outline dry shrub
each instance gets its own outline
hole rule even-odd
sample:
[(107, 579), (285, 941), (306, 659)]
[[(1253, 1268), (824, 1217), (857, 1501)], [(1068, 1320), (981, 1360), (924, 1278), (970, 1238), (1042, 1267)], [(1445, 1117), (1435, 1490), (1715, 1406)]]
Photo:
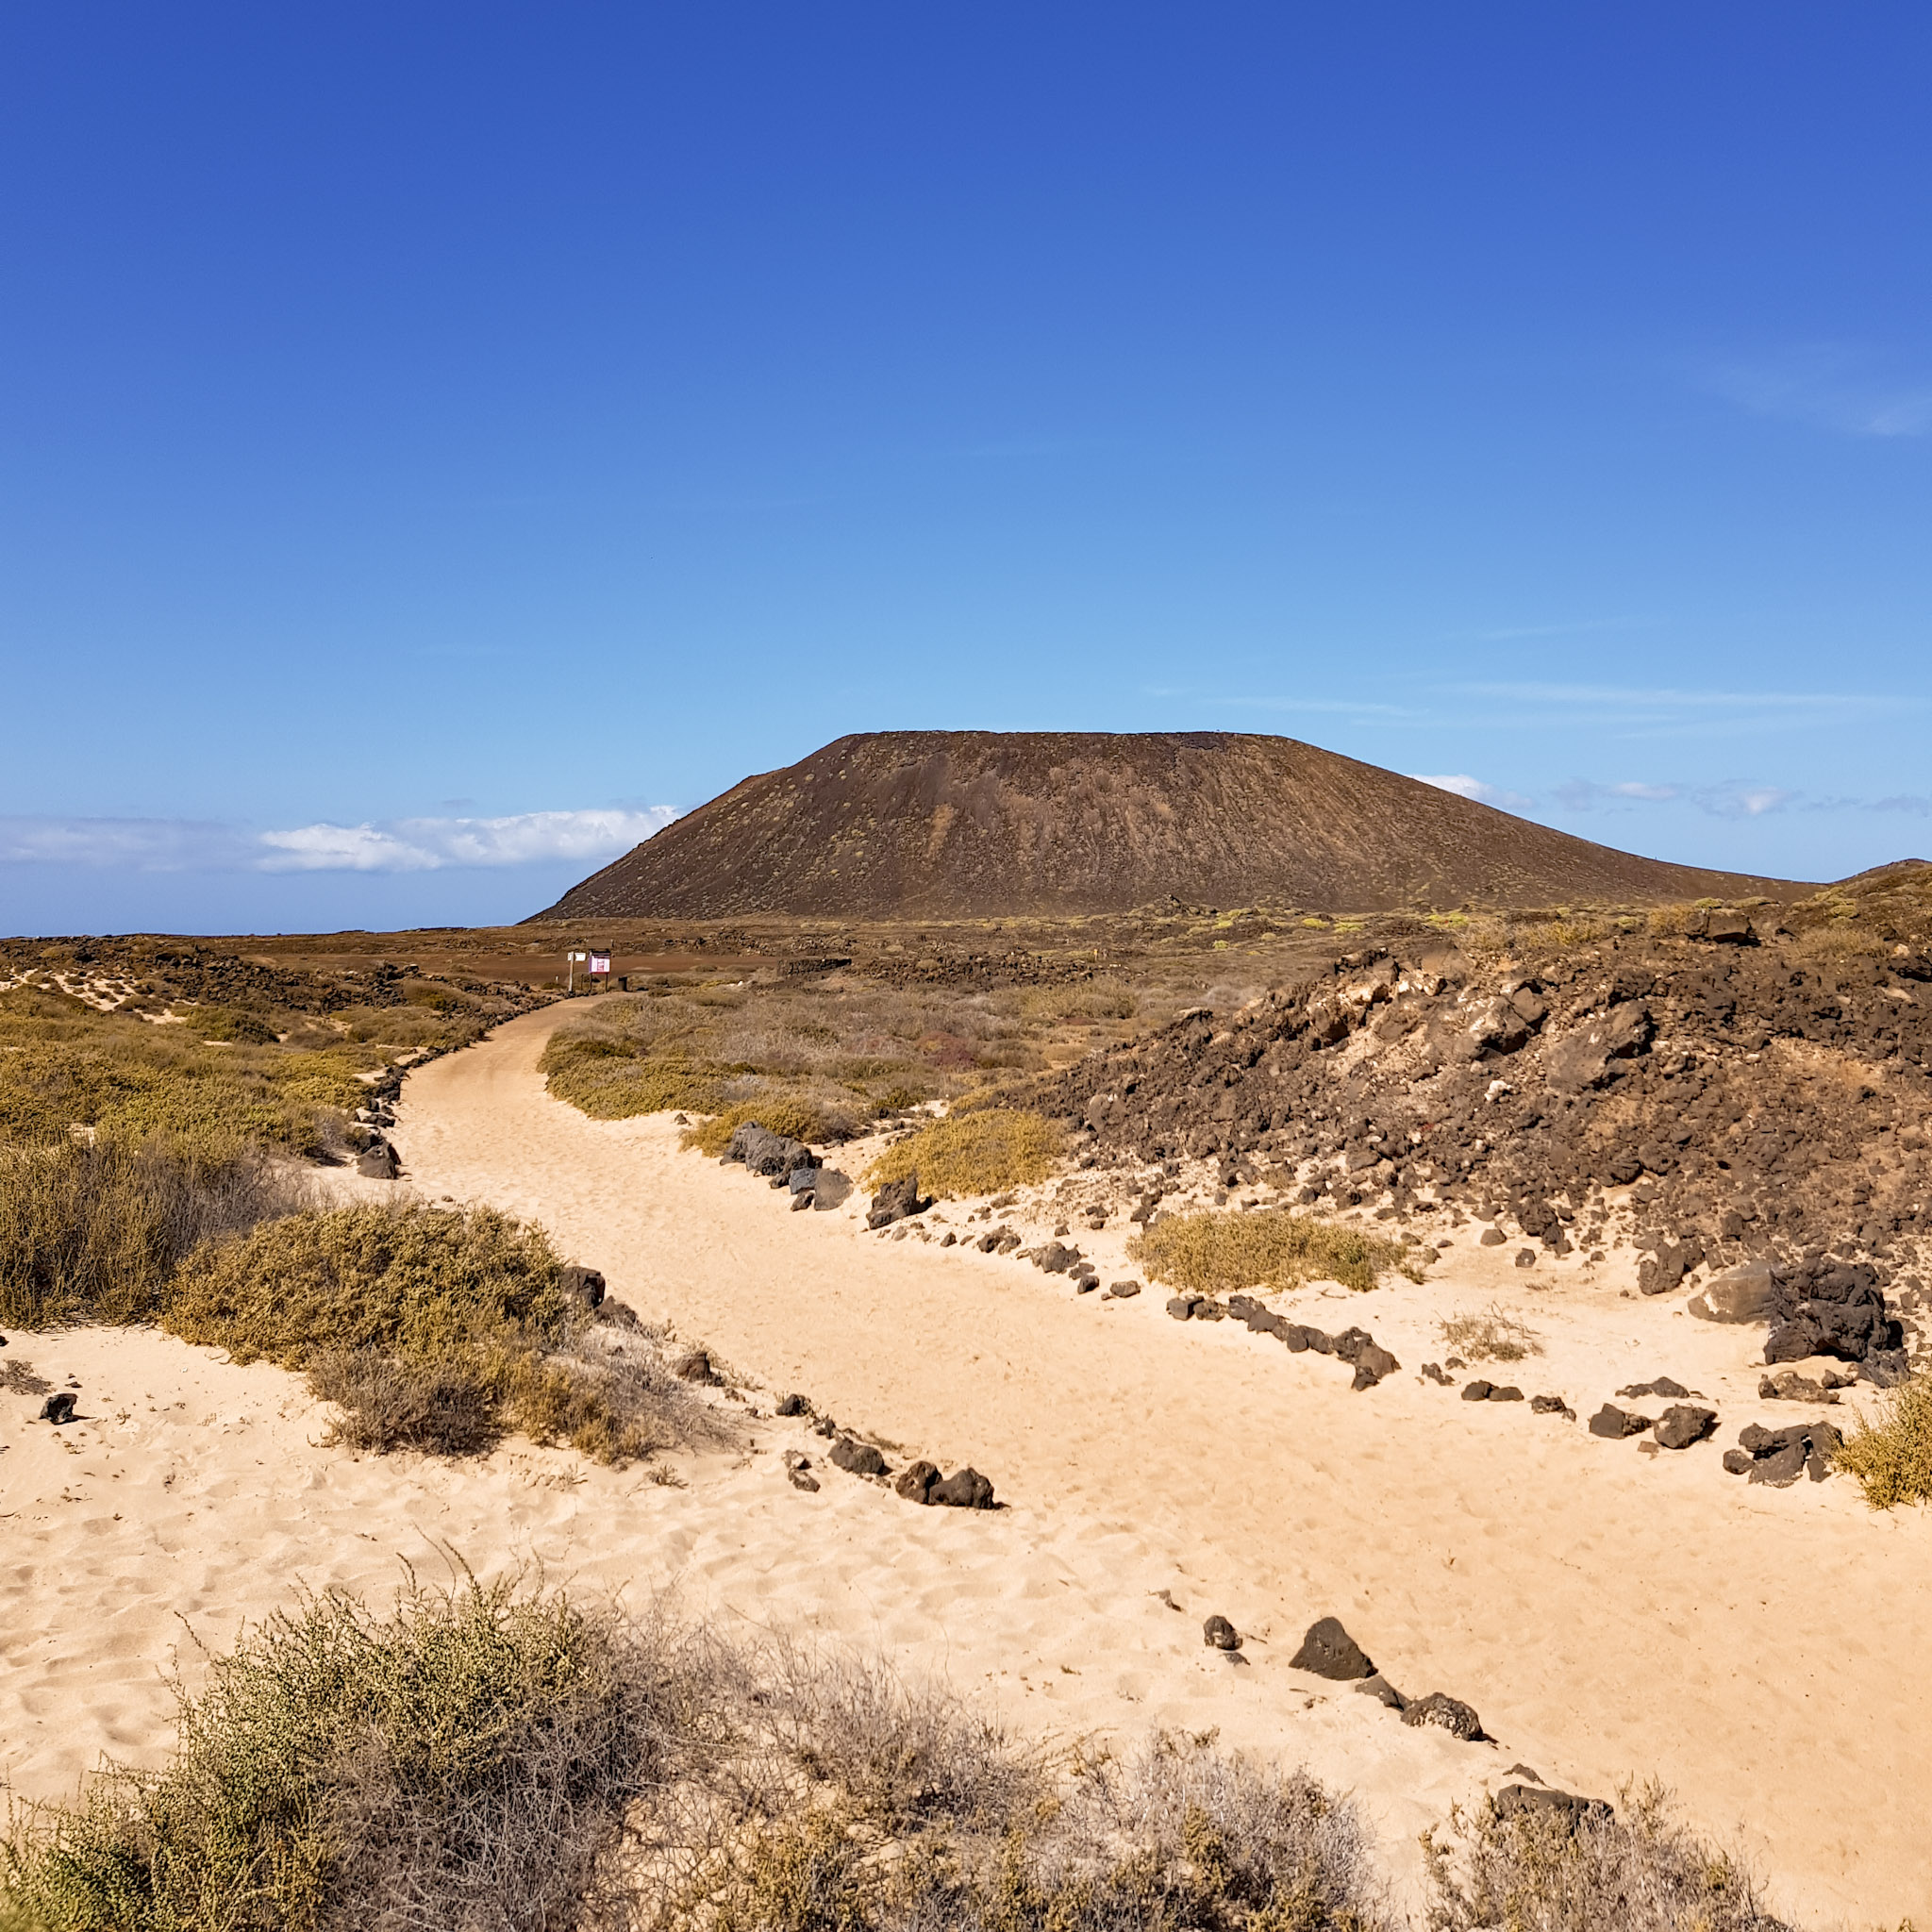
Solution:
[(1867, 1503), (1874, 1509), (1888, 1509), (1904, 1503), (1932, 1504), (1932, 1374), (1922, 1372), (1885, 1394), (1875, 1420), (1862, 1418), (1833, 1461), (1858, 1481)]
[(94, 1783), (82, 1804), (17, 1820), (8, 1849), (5, 1894), (15, 1923), (66, 1932), (477, 1932), (621, 1923), (607, 1907), (621, 1890), (614, 1867), (626, 1808), (660, 1784), (693, 1725), (689, 1705), (694, 1673), (669, 1636), (512, 1581), (485, 1588), (469, 1577), (446, 1592), (411, 1586), (387, 1618), (337, 1592), (311, 1599), (248, 1634), (233, 1656), (214, 1660), (204, 1694), (181, 1700), (176, 1752), (160, 1772), (113, 1771)]
[(1540, 1337), (1527, 1325), (1493, 1305), (1482, 1314), (1463, 1314), (1438, 1322), (1438, 1333), (1448, 1349), (1472, 1361), (1518, 1361), (1543, 1352)]
[(723, 1154), (739, 1125), (755, 1124), (774, 1133), (809, 1143), (830, 1139), (833, 1126), (820, 1110), (808, 1102), (778, 1093), (762, 1098), (740, 1102), (686, 1131), (681, 1137), (681, 1145), (716, 1157)]
[(1324, 1278), (1359, 1291), (1371, 1290), (1385, 1272), (1396, 1268), (1414, 1280), (1421, 1276), (1402, 1246), (1362, 1231), (1274, 1208), (1245, 1211), (1205, 1211), (1162, 1217), (1128, 1243), (1128, 1252), (1155, 1280), (1209, 1295), (1256, 1287), (1284, 1289)]
[(1880, 935), (1853, 924), (1833, 924), (1815, 926), (1799, 934), (1790, 943), (1788, 951), (1793, 959), (1820, 965), (1836, 965), (1885, 955), (1890, 950)]
[(622, 1464), (675, 1444), (724, 1441), (724, 1427), (665, 1364), (655, 1331), (595, 1318), (561, 1287), (560, 1265), (543, 1232), (488, 1209), (444, 1209), (406, 1203), (303, 1213), (264, 1224), (240, 1240), (205, 1245), (184, 1262), (166, 1299), (162, 1324), (187, 1341), (226, 1348), (240, 1362), (264, 1358), (308, 1374), (317, 1393), (344, 1410), (336, 1439), (378, 1453), (405, 1446), (452, 1456), (485, 1450), (508, 1428), (541, 1442), (564, 1441), (600, 1460)]
[(1574, 1830), (1566, 1816), (1524, 1812), (1507, 1820), (1488, 1799), (1473, 1818), (1452, 1809), (1449, 1832), (1460, 1834), (1460, 1842), (1438, 1843), (1432, 1832), (1423, 1840), (1428, 1862), (1431, 1932), (1789, 1932), (1763, 1909), (1750, 1872), (1687, 1831), (1657, 1787), (1634, 1795), (1625, 1792), (1620, 1816), (1578, 1822)]
[(192, 1142), (257, 1141), (312, 1154), (325, 1144), (324, 1116), (352, 1108), (367, 1093), (357, 1071), (382, 1063), (380, 1052), (336, 1041), (311, 1052), (255, 1038), (264, 1028), (217, 1009), (203, 1009), (220, 1033), (236, 1028), (232, 1043), (210, 1047), (192, 1024), (157, 1027), (126, 1014), (98, 1012), (83, 1003), (25, 986), (0, 994), (0, 1142), (50, 1145), (65, 1141), (75, 1124), (98, 1129), (102, 1138), (133, 1141), (157, 1135)]
[(994, 1107), (975, 1109), (931, 1123), (889, 1148), (868, 1170), (864, 1184), (875, 1188), (917, 1173), (922, 1191), (938, 1198), (990, 1194), (1043, 1181), (1054, 1170), (1063, 1151), (1062, 1135), (1054, 1124), (1037, 1113)]
[(305, 1183), (285, 1165), (231, 1140), (156, 1137), (137, 1145), (117, 1138), (89, 1146), (67, 1141), (51, 1146), (0, 1147), (0, 1324), (30, 1329), (76, 1321), (136, 1322), (153, 1318), (180, 1258), (202, 1241), (242, 1230), (298, 1207), (308, 1196)]
[(342, 1410), (342, 1420), (333, 1426), (329, 1439), (358, 1451), (383, 1454), (401, 1448), (433, 1455), (461, 1456), (488, 1450), (503, 1432), (492, 1391), (478, 1367), (453, 1355), (414, 1360), (366, 1348), (320, 1350), (309, 1361), (308, 1381), (315, 1393)]
[(1098, 977), (1063, 985), (1028, 989), (1022, 997), (1021, 1009), (1027, 1018), (1053, 1021), (1126, 1020), (1135, 1016), (1139, 1003), (1134, 991), (1116, 979)]

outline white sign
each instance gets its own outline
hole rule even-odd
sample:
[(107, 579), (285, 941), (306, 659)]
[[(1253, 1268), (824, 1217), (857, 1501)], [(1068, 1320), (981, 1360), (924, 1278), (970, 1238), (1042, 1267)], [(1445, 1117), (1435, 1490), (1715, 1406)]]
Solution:
[(611, 958), (609, 954), (592, 952), (589, 957), (589, 971), (592, 975), (608, 974), (611, 969)]

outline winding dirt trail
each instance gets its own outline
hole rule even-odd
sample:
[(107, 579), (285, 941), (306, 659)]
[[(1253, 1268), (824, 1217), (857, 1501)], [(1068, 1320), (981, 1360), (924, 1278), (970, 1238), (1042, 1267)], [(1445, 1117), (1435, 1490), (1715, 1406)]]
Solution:
[[(1208, 1703), (1227, 1733), (1365, 1785), (1386, 1831), (1407, 1833), (1457, 1790), (1495, 1784), (1522, 1758), (1557, 1782), (1599, 1794), (1653, 1775), (1674, 1789), (1700, 1827), (1751, 1854), (1787, 1913), (1859, 1926), (1932, 1914), (1932, 1511), (1871, 1516), (1846, 1479), (1774, 1493), (1721, 1475), (1717, 1445), (1653, 1458), (1512, 1406), (1466, 1405), (1406, 1373), (1359, 1396), (1334, 1361), (1289, 1355), (1237, 1329), (1166, 1322), (1158, 1294), (1105, 1303), (1008, 1260), (866, 1236), (851, 1214), (791, 1214), (759, 1181), (685, 1154), (661, 1118), (600, 1124), (546, 1096), (536, 1066), (555, 1008), (410, 1075), (396, 1134), (412, 1183), (425, 1195), (488, 1203), (542, 1222), (571, 1256), (603, 1269), (616, 1296), (711, 1346), (739, 1372), (948, 1466), (969, 1460), (992, 1477), (1010, 1511), (971, 1521), (875, 1497), (881, 1543), (905, 1555), (902, 1601), (889, 1562), (847, 1625), (978, 1664), (990, 1632), (1039, 1625), (1065, 1657), (1048, 1701), (1060, 1726), (1132, 1724), (1176, 1706), (1155, 1653), (1213, 1683)], [(1552, 1307), (1550, 1354), (1535, 1376), (1592, 1405), (1634, 1374), (1675, 1374), (1720, 1398), (1727, 1442), (1741, 1421), (1751, 1338), (1599, 1294), (1589, 1306)], [(1337, 1613), (1391, 1679), (1411, 1695), (1441, 1688), (1474, 1704), (1501, 1746), (1461, 1746), (1285, 1668), (1304, 1626)], [(785, 1492), (807, 1541), (772, 1570), (769, 1619), (834, 1623), (850, 1501), (814, 1579), (808, 1514), (824, 1501)], [(1432, 1353), (1429, 1321), (1486, 1259), (1472, 1253), (1424, 1290), (1402, 1284), (1347, 1304), (1412, 1369)], [(1197, 1623), (1215, 1609), (1256, 1635), (1243, 1667), (1203, 1661)], [(1164, 1586), (1190, 1612), (1162, 1624)], [(742, 1562), (759, 1562), (749, 1521)]]

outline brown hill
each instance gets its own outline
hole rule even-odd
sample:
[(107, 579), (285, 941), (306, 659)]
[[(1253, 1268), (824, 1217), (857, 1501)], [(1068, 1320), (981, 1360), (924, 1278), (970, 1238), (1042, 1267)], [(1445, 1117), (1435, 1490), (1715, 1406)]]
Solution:
[(769, 913), (941, 918), (1118, 912), (1170, 897), (1224, 908), (1262, 904), (1372, 910), (1478, 904), (1525, 906), (1790, 894), (1787, 883), (1651, 861), (1563, 834), (1407, 777), (1286, 738), (1221, 732), (1119, 733), (876, 732), (841, 738), (791, 767), (745, 779), (583, 882), (536, 919), (643, 916), (722, 917)]

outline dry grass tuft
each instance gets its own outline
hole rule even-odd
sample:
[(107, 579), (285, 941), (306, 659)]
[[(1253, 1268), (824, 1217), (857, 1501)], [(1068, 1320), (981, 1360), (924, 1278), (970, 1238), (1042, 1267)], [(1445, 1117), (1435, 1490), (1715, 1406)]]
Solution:
[(829, 1139), (832, 1124), (808, 1102), (781, 1095), (774, 1095), (738, 1103), (683, 1133), (680, 1144), (715, 1157), (723, 1154), (738, 1127), (747, 1124), (758, 1124), (770, 1132), (810, 1143)]
[(1421, 1275), (1402, 1246), (1358, 1230), (1276, 1208), (1240, 1212), (1202, 1211), (1161, 1218), (1129, 1243), (1128, 1253), (1157, 1281), (1212, 1295), (1249, 1288), (1288, 1289), (1310, 1280), (1332, 1280), (1360, 1291), (1372, 1289), (1385, 1273), (1394, 1268), (1415, 1280)]
[(116, 1138), (89, 1147), (67, 1140), (50, 1146), (0, 1146), (0, 1324), (29, 1329), (79, 1321), (121, 1323), (153, 1319), (178, 1261), (200, 1241), (249, 1228), (267, 1218), (290, 1212), (308, 1199), (308, 1186), (288, 1167), (232, 1139), (155, 1137), (136, 1145)]
[(1452, 1811), (1449, 1832), (1461, 1834), (1461, 1843), (1438, 1843), (1434, 1832), (1423, 1840), (1429, 1865), (1431, 1932), (1486, 1932), (1497, 1926), (1526, 1932), (1784, 1932), (1790, 1929), (1763, 1910), (1752, 1875), (1730, 1857), (1696, 1839), (1678, 1822), (1658, 1787), (1625, 1797), (1619, 1817), (1581, 1821), (1573, 1831), (1568, 1818), (1523, 1812), (1506, 1820), (1488, 1799), (1473, 1818)]
[(1486, 1312), (1451, 1317), (1438, 1322), (1438, 1332), (1446, 1347), (1471, 1361), (1519, 1361), (1542, 1353), (1541, 1338), (1527, 1325), (1493, 1305)]
[(1932, 1504), (1932, 1374), (1921, 1373), (1884, 1395), (1876, 1421), (1861, 1420), (1833, 1460), (1858, 1482), (1868, 1504), (1874, 1509), (1888, 1509), (1904, 1503)]
[(1038, 1113), (988, 1107), (937, 1121), (891, 1146), (868, 1170), (864, 1185), (876, 1188), (917, 1172), (923, 1191), (941, 1199), (988, 1194), (1045, 1180), (1063, 1155), (1063, 1137), (1055, 1125)]

